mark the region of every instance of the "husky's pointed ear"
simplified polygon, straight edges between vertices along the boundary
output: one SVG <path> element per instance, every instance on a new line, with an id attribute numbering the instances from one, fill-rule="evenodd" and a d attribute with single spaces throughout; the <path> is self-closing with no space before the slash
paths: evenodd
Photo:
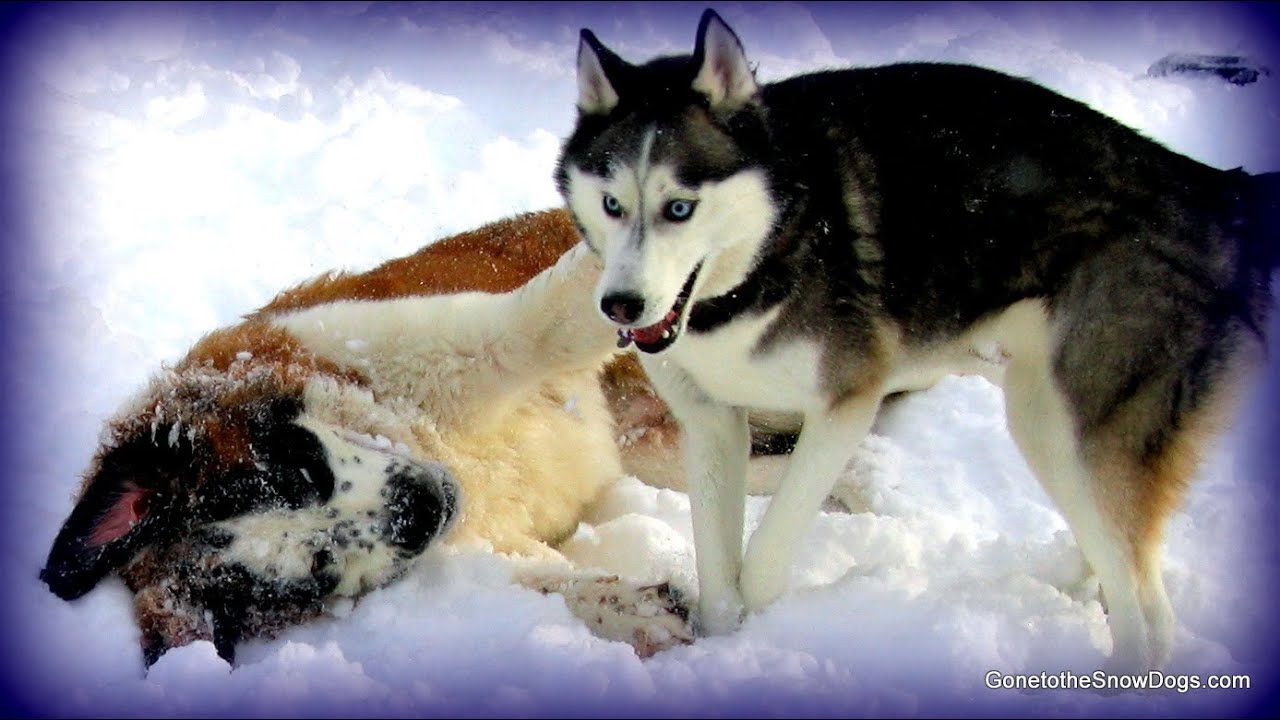
<path id="1" fill-rule="evenodd" d="M 605 115 L 618 105 L 619 95 L 615 85 L 619 69 L 624 67 L 628 64 L 607 48 L 603 46 L 591 31 L 582 28 L 577 60 L 579 92 L 578 107 L 581 113 L 588 115 Z"/>
<path id="2" fill-rule="evenodd" d="M 693 89 L 707 97 L 712 108 L 734 110 L 758 99 L 759 89 L 740 42 L 736 35 L 714 10 L 708 9 L 704 13 L 699 24 L 693 62 L 698 69 L 693 81 Z"/>
<path id="3" fill-rule="evenodd" d="M 106 452 L 101 458 L 96 471 L 55 539 L 40 577 L 56 595 L 66 600 L 75 599 L 90 591 L 105 575 L 127 563 L 141 550 L 163 535 L 171 492 L 160 482 L 166 473 L 190 471 L 190 446 L 172 448 L 166 442 L 156 443 L 145 433 Z"/>

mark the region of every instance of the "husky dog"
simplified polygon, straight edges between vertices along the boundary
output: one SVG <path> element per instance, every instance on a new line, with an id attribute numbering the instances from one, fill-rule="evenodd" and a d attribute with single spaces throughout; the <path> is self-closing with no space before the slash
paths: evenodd
<path id="1" fill-rule="evenodd" d="M 671 432 L 644 433 L 660 426 L 665 409 L 652 398 L 641 375 L 614 361 L 614 332 L 588 302 L 600 268 L 595 255 L 582 249 L 567 212 L 556 210 L 510 219 L 444 240 L 365 273 L 328 275 L 284 293 L 241 323 L 206 335 L 179 363 L 158 373 L 138 396 L 110 421 L 74 508 L 53 543 L 42 578 L 59 597 L 74 600 L 116 571 L 132 591 L 147 665 L 170 648 L 208 639 L 229 662 L 240 640 L 267 635 L 321 614 L 331 601 L 357 597 L 396 578 L 434 541 L 475 545 L 537 561 L 517 566 L 518 579 L 530 588 L 563 593 L 570 608 L 603 637 L 631 643 L 642 656 L 690 639 L 684 611 L 663 585 L 639 587 L 570 569 L 551 544 L 571 535 L 598 492 L 625 472 L 617 437 L 649 463 L 671 453 L 651 444 L 668 442 Z"/>
<path id="2" fill-rule="evenodd" d="M 578 52 L 578 120 L 562 149 L 555 177 L 581 231 L 605 264 L 592 299 L 619 330 L 619 343 L 635 345 L 655 386 L 683 428 L 699 580 L 698 621 L 701 632 L 724 633 L 784 592 L 798 543 L 888 394 L 929 385 L 947 373 L 980 372 L 1004 387 L 1009 428 L 1026 460 L 1064 515 L 1105 593 L 1113 639 L 1110 668 L 1133 670 L 1159 666 L 1170 657 L 1174 620 L 1159 568 L 1162 528 L 1196 471 L 1197 452 L 1230 410 L 1230 400 L 1262 355 L 1270 271 L 1254 176 L 1211 168 L 1170 151 L 1076 101 L 1023 80 L 973 66 L 914 64 L 815 73 L 758 85 L 736 34 L 710 9 L 700 21 L 693 53 L 630 65 L 584 28 Z M 804 425 L 780 486 L 744 550 L 744 469 L 748 455 L 748 410 L 801 414 Z"/>

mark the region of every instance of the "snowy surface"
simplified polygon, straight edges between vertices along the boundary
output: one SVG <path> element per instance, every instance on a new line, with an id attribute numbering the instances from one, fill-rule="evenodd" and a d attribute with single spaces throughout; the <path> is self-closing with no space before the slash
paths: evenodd
<path id="1" fill-rule="evenodd" d="M 22 447 L 5 469 L 2 556 L 5 572 L 4 691 L 9 713 L 64 716 L 745 715 L 1221 715 L 1255 711 L 1275 690 L 1271 580 L 1278 567 L 1268 427 L 1275 429 L 1277 386 L 1273 371 L 1218 446 L 1168 533 L 1165 579 L 1179 620 L 1172 674 L 1250 674 L 1253 691 L 1122 693 L 987 690 L 985 672 L 1093 671 L 1110 649 L 1104 614 L 1074 541 L 1017 454 L 1006 431 L 999 391 L 977 378 L 954 378 L 897 404 L 881 418 L 846 480 L 867 498 L 870 512 L 822 514 L 806 539 L 787 596 L 734 632 L 639 661 L 627 646 L 594 639 L 557 600 L 515 587 L 503 558 L 431 550 L 409 576 L 332 617 L 244 647 L 232 669 L 205 642 L 172 651 L 145 674 L 126 590 L 114 579 L 73 604 L 57 600 L 35 577 L 108 417 L 163 362 L 176 360 L 198 336 L 260 305 L 284 286 L 333 268 L 364 269 L 450 232 L 558 202 L 550 177 L 559 141 L 571 128 L 577 30 L 585 25 L 631 60 L 690 49 L 701 4 L 251 4 L 76 5 L 28 9 L 8 45 L 6 168 L 5 189 L 19 200 L 29 236 L 8 251 L 4 296 L 21 323 L 6 330 L 10 411 L 5 439 Z M 1276 75 L 1244 88 L 1209 79 L 1146 77 L 1147 66 L 1170 53 L 1242 54 L 1277 69 L 1274 18 L 1235 4 L 750 4 L 720 6 L 766 80 L 814 68 L 923 59 L 972 62 L 1028 76 L 1085 101 L 1206 164 L 1280 170 Z M 578 561 L 638 578 L 692 582 L 688 497 L 623 478 L 564 550 Z M 756 523 L 768 500 L 752 498 L 747 525 Z"/>

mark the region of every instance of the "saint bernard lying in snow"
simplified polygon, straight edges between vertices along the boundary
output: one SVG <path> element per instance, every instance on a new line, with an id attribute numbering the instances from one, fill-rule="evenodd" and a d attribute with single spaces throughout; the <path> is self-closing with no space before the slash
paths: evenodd
<path id="1" fill-rule="evenodd" d="M 679 473 L 675 429 L 638 367 L 616 349 L 616 332 L 591 306 L 600 267 L 595 255 L 585 250 L 566 212 L 555 210 L 518 217 L 449 238 L 365 273 L 327 275 L 283 293 L 239 324 L 206 335 L 177 365 L 161 370 L 138 396 L 110 421 L 74 508 L 54 541 L 42 578 L 59 597 L 70 600 L 85 594 L 109 573 L 118 572 L 133 593 L 147 665 L 170 648 L 209 639 L 229 662 L 239 640 L 266 635 L 323 613 L 328 602 L 359 596 L 396 578 L 435 540 L 491 546 L 496 552 L 544 558 L 555 556 L 554 543 L 571 535 L 603 486 L 628 473 L 659 484 Z M 643 656 L 692 637 L 685 611 L 665 586 L 636 587 L 612 577 L 548 573 L 537 576 L 521 576 L 525 585 L 562 593 L 572 610 L 602 636 L 630 642 Z"/>

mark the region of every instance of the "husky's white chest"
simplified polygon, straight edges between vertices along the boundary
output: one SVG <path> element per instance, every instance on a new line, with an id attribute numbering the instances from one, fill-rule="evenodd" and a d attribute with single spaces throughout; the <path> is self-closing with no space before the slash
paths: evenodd
<path id="1" fill-rule="evenodd" d="M 758 341 L 771 323 L 774 313 L 766 313 L 759 317 L 738 319 L 708 333 L 686 333 L 667 351 L 659 355 L 642 357 L 647 368 L 659 363 L 671 363 L 677 366 L 708 395 L 726 404 L 756 409 L 789 412 L 802 412 L 822 404 L 819 347 L 816 343 L 799 341 L 777 344 L 764 351 L 757 351 Z"/>

